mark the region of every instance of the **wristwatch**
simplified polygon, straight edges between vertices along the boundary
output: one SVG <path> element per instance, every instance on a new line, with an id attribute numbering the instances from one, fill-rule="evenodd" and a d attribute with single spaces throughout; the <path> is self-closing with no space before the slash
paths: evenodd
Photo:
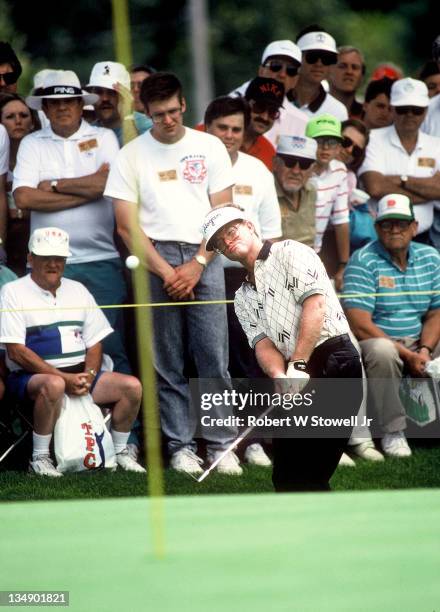
<path id="1" fill-rule="evenodd" d="M 297 360 L 294 360 L 289 362 L 288 365 L 289 365 L 293 364 L 294 368 L 295 369 L 301 371 L 306 371 L 307 364 L 305 360 L 301 359 Z"/>
<path id="2" fill-rule="evenodd" d="M 406 175 L 401 175 L 400 178 L 401 184 L 400 182 L 400 187 L 402 188 L 406 188 L 406 183 L 408 180 L 408 176 Z"/>
<path id="3" fill-rule="evenodd" d="M 201 265 L 205 268 L 207 267 L 207 260 L 205 256 L 197 254 L 197 255 L 194 256 L 194 259 Z"/>
<path id="4" fill-rule="evenodd" d="M 97 373 L 95 369 L 91 368 L 90 368 L 88 369 L 87 370 L 87 374 L 89 374 L 94 378 L 96 377 Z"/>
<path id="5" fill-rule="evenodd" d="M 50 182 L 50 186 L 53 192 L 57 192 L 57 188 L 58 180 L 53 180 Z"/>

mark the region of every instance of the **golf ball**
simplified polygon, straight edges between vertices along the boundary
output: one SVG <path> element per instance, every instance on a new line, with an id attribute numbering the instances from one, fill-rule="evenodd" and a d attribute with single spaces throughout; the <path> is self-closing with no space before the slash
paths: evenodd
<path id="1" fill-rule="evenodd" d="M 136 269 L 139 265 L 140 261 L 138 257 L 134 255 L 131 255 L 126 258 L 125 264 L 127 268 L 131 270 Z"/>

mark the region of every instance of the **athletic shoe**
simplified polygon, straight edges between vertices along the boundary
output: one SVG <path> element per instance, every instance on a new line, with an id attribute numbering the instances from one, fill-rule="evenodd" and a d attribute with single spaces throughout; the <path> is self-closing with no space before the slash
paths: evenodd
<path id="1" fill-rule="evenodd" d="M 354 445 L 349 445 L 348 450 L 353 454 L 359 457 L 369 461 L 381 462 L 384 461 L 383 455 L 376 449 L 373 440 L 367 440 L 367 441 Z"/>
<path id="2" fill-rule="evenodd" d="M 223 458 L 218 464 L 215 469 L 221 474 L 230 475 L 241 475 L 243 471 L 239 464 L 239 460 L 237 456 L 234 452 L 230 451 Z M 223 451 L 216 451 L 208 454 L 208 461 L 211 465 Z"/>
<path id="3" fill-rule="evenodd" d="M 127 443 L 127 449 L 130 457 L 136 462 L 138 462 L 138 461 L 140 450 L 138 445 L 134 443 Z"/>
<path id="4" fill-rule="evenodd" d="M 405 435 L 403 431 L 388 433 L 384 435 L 381 441 L 382 448 L 384 452 L 387 456 L 393 457 L 400 458 L 408 457 L 412 455 L 411 449 L 408 445 Z"/>
<path id="5" fill-rule="evenodd" d="M 203 460 L 194 453 L 193 451 L 186 447 L 185 447 L 174 453 L 171 457 L 170 463 L 171 467 L 177 471 L 192 474 L 199 474 L 203 473 L 201 466 L 203 464 Z"/>
<path id="6" fill-rule="evenodd" d="M 63 474 L 57 470 L 53 463 L 53 462 L 49 455 L 38 455 L 29 462 L 29 472 L 42 476 L 57 477 L 61 477 Z"/>
<path id="7" fill-rule="evenodd" d="M 245 451 L 244 456 L 247 463 L 254 465 L 268 467 L 272 465 L 270 458 L 268 457 L 260 443 L 253 443 L 248 446 Z"/>
<path id="8" fill-rule="evenodd" d="M 354 461 L 345 453 L 343 453 L 339 461 L 338 466 L 349 467 L 356 467 L 356 465 Z"/>
<path id="9" fill-rule="evenodd" d="M 146 470 L 130 456 L 127 447 L 119 453 L 116 454 L 116 459 L 117 465 L 123 469 L 123 470 L 128 471 L 140 473 L 146 473 Z"/>

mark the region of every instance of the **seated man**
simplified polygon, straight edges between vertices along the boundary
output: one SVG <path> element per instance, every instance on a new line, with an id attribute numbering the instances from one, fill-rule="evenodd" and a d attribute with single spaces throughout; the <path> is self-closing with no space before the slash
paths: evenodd
<path id="1" fill-rule="evenodd" d="M 424 377 L 425 364 L 440 353 L 440 255 L 433 247 L 412 241 L 417 232 L 417 224 L 409 197 L 399 194 L 385 195 L 379 202 L 376 228 L 378 239 L 357 250 L 350 259 L 345 271 L 343 291 L 347 294 L 362 294 L 357 297 L 344 298 L 344 305 L 351 328 L 360 342 L 367 377 L 379 379 L 368 387 L 383 430 L 382 447 L 386 455 L 396 457 L 406 457 L 412 455 L 404 433 L 406 426 L 406 413 L 399 396 L 400 379 L 405 369 L 413 377 Z"/>
<path id="2" fill-rule="evenodd" d="M 97 404 L 114 403 L 112 415 L 112 436 L 115 448 L 117 464 L 124 470 L 139 472 L 146 471 L 129 456 L 126 445 L 131 428 L 139 410 L 142 391 L 140 382 L 132 376 L 101 370 L 102 352 L 101 341 L 113 331 L 104 315 L 87 289 L 80 283 L 62 277 L 66 259 L 70 256 L 68 233 L 53 227 L 36 229 L 30 238 L 28 260 L 32 270 L 30 274 L 5 285 L 0 294 L 2 313 L 0 323 L 0 341 L 6 345 L 6 363 L 11 373 L 7 380 L 7 387 L 11 395 L 20 401 L 28 399 L 33 400 L 33 451 L 30 472 L 55 477 L 61 476 L 53 464 L 49 451 L 53 430 L 61 409 L 64 394 L 76 396 L 90 394 Z"/>

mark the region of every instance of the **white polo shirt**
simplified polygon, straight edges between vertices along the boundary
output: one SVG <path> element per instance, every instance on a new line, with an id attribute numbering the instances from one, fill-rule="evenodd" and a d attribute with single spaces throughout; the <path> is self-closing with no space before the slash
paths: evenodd
<path id="1" fill-rule="evenodd" d="M 330 114 L 332 115 L 341 121 L 348 119 L 348 111 L 344 104 L 338 100 L 324 89 L 321 84 L 318 96 L 308 104 L 298 107 L 302 111 L 306 114 L 309 119 L 322 114 Z"/>
<path id="2" fill-rule="evenodd" d="M 185 127 L 185 134 L 177 143 L 165 144 L 158 141 L 148 132 L 136 138 L 121 149 L 111 170 L 104 195 L 134 203 L 140 201 L 139 222 L 146 235 L 152 239 L 162 241 L 176 241 L 199 245 L 202 240 L 201 226 L 204 218 L 210 207 L 209 195 L 223 190 L 233 185 L 234 181 L 230 157 L 224 145 L 217 137 Z"/>
<path id="3" fill-rule="evenodd" d="M 431 136 L 440 137 L 440 97 L 437 95 L 431 99 L 425 119 L 421 127 L 421 130 Z"/>
<path id="4" fill-rule="evenodd" d="M 13 191 L 20 187 L 37 188 L 41 181 L 68 178 L 77 178 L 95 173 L 103 163 L 112 163 L 119 150 L 117 139 L 111 130 L 92 126 L 83 119 L 77 132 L 67 138 L 56 135 L 50 126 L 30 134 L 23 139 L 18 150 L 17 161 L 14 171 Z M 67 263 L 82 263 L 110 259 L 119 257 L 113 241 L 114 217 L 112 202 L 104 197 L 98 199 L 77 207 L 55 212 L 47 212 L 31 211 L 31 233 L 38 228 L 52 226 L 61 228 L 69 234 L 71 256 Z"/>
<path id="5" fill-rule="evenodd" d="M 6 174 L 9 169 L 9 138 L 6 130 L 4 126 L 0 123 L 0 176 Z"/>
<path id="6" fill-rule="evenodd" d="M 283 106 L 279 108 L 280 114 L 279 118 L 275 120 L 271 129 L 263 135 L 276 147 L 280 136 L 284 135 L 293 136 L 305 136 L 305 129 L 309 118 L 305 112 L 297 108 L 289 102 L 286 96 L 283 102 Z"/>
<path id="7" fill-rule="evenodd" d="M 317 293 L 325 297 L 325 313 L 323 325 L 316 347 L 329 339 L 349 332 L 349 327 L 341 306 L 323 265 L 316 253 L 309 247 L 293 240 L 288 240 L 274 244 L 265 243 L 254 265 L 255 286 L 245 281 L 235 294 L 234 306 L 237 316 L 246 334 L 250 345 L 253 349 L 257 342 L 268 337 L 287 360 L 291 357 L 297 341 L 302 313 L 302 306 L 305 299 Z"/>
<path id="8" fill-rule="evenodd" d="M 371 130 L 369 143 L 366 150 L 366 157 L 357 175 L 362 179 L 362 174 L 369 171 L 378 172 L 384 175 L 405 175 L 420 178 L 427 178 L 432 176 L 440 169 L 440 139 L 419 131 L 417 144 L 413 152 L 409 155 L 402 145 L 394 125 L 388 127 Z M 434 206 L 440 206 L 440 201 L 429 201 L 423 204 L 418 204 L 414 206 L 415 217 L 419 224 L 418 233 L 426 231 L 431 227 L 433 220 L 433 212 Z"/>
<path id="9" fill-rule="evenodd" d="M 315 251 L 319 253 L 322 246 L 323 236 L 327 228 L 330 220 L 333 225 L 349 223 L 348 189 L 347 178 L 347 168 L 343 162 L 334 159 L 330 161 L 328 168 L 320 174 L 314 174 L 310 181 L 316 189 L 316 209 L 315 224 L 316 230 L 314 247 Z"/>
<path id="10" fill-rule="evenodd" d="M 82 283 L 63 278 L 55 296 L 50 292 L 43 289 L 33 281 L 30 274 L 17 280 L 10 282 L 3 286 L 0 295 L 0 304 L 3 311 L 0 316 L 0 343 L 16 343 L 24 345 L 40 356 L 45 361 L 56 368 L 76 365 L 84 361 L 87 349 L 99 342 L 113 331 L 101 309 L 97 308 L 95 300 Z M 6 353 L 6 365 L 12 371 L 24 369 L 16 363 L 10 360 Z"/>

